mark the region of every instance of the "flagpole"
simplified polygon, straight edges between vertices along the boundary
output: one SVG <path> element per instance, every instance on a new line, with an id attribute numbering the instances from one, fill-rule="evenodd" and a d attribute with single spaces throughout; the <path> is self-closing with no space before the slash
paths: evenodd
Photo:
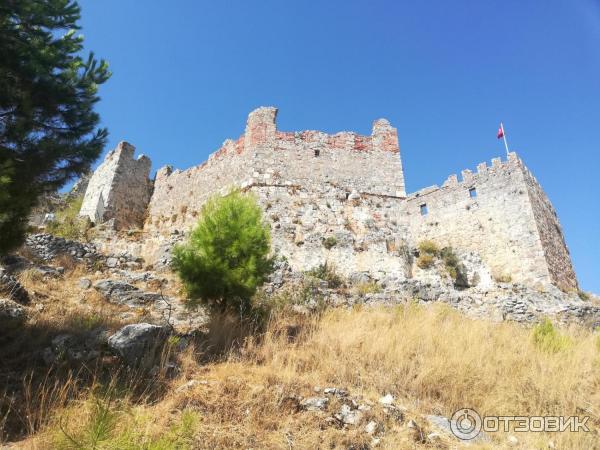
<path id="1" fill-rule="evenodd" d="M 503 123 L 501 121 L 500 125 L 502 132 L 503 139 L 505 146 L 507 156 L 507 158 L 509 154 L 509 150 L 506 137 L 506 134 L 503 127 Z"/>

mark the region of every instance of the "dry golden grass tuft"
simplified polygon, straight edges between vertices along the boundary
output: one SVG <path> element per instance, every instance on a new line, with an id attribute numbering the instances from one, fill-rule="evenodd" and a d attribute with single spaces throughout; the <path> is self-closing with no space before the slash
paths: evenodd
<path id="1" fill-rule="evenodd" d="M 109 332 L 117 329 L 126 324 L 118 317 L 123 308 L 109 304 L 93 289 L 84 290 L 79 285 L 79 279 L 84 276 L 93 279 L 84 267 L 67 264 L 69 260 L 61 260 L 65 271 L 64 276 L 58 277 L 45 276 L 35 269 L 24 270 L 18 274 L 18 278 L 31 295 L 31 303 L 27 308 L 29 319 L 22 329 L 10 336 L 0 336 L 0 443 L 5 438 L 34 433 L 46 424 L 54 410 L 62 408 L 72 400 L 86 395 L 87 390 L 103 370 L 110 372 L 115 366 L 114 361 L 97 361 L 106 367 L 97 367 L 95 363 L 80 363 L 63 360 L 48 368 L 43 362 L 42 353 L 44 349 L 51 346 L 52 339 L 60 335 L 70 335 L 83 340 L 94 330 L 103 329 Z"/>
<path id="2" fill-rule="evenodd" d="M 376 420 L 385 431 L 377 448 L 453 448 L 459 444 L 445 435 L 436 443 L 418 440 L 405 423 L 412 418 L 426 434 L 435 430 L 422 416 L 429 414 L 451 415 L 457 408 L 470 407 L 485 415 L 569 415 L 589 416 L 590 433 L 516 433 L 521 448 L 547 448 L 551 441 L 556 448 L 598 448 L 600 421 L 600 349 L 597 333 L 575 327 L 557 331 L 558 336 L 568 336 L 569 345 L 552 349 L 536 343 L 533 330 L 513 323 L 494 323 L 469 319 L 442 305 L 427 307 L 409 305 L 395 308 L 334 309 L 317 316 L 286 316 L 273 319 L 265 333 L 253 336 L 238 330 L 224 319 L 214 325 L 207 335 L 178 355 L 180 376 L 170 381 L 163 396 L 150 403 L 135 402 L 126 395 L 114 400 L 107 414 L 114 419 L 99 425 L 97 396 L 85 396 L 67 408 L 47 412 L 49 427 L 25 443 L 30 448 L 77 448 L 67 435 L 82 443 L 98 438 L 95 448 L 369 448 L 372 439 L 362 429 L 369 420 Z M 362 403 L 372 405 L 360 427 L 341 428 L 328 420 L 340 407 L 339 400 L 332 399 L 324 413 L 302 411 L 298 404 L 298 396 L 316 396 L 316 386 L 345 388 Z M 378 398 L 390 392 L 407 411 L 404 422 L 397 422 L 378 406 Z M 469 448 L 506 448 L 507 434 L 493 433 L 489 443 Z M 61 431 L 60 420 L 67 417 L 69 426 Z M 102 432 L 99 437 L 93 434 L 99 427 Z"/>

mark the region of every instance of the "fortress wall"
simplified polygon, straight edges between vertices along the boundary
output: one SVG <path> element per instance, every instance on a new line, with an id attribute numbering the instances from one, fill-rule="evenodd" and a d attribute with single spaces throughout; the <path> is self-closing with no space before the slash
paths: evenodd
<path id="1" fill-rule="evenodd" d="M 370 273 L 376 277 L 391 276 L 406 278 L 410 273 L 410 256 L 407 243 L 404 238 L 407 234 L 407 226 L 399 221 L 398 214 L 401 199 L 395 198 L 353 195 L 347 199 L 347 191 L 328 182 L 314 189 L 291 186 L 256 186 L 250 189 L 257 197 L 265 213 L 265 219 L 271 224 L 272 247 L 275 253 L 285 257 L 294 270 L 306 271 L 325 263 L 335 266 L 336 271 L 347 276 L 362 272 Z M 335 244 L 329 249 L 324 245 L 327 238 Z"/>
<path id="2" fill-rule="evenodd" d="M 148 207 L 148 215 L 144 229 L 151 232 L 169 233 L 174 230 L 187 231 L 195 224 L 205 201 L 212 195 L 219 192 L 223 194 L 236 186 L 240 187 L 252 175 L 252 165 L 251 153 L 244 150 L 244 138 L 242 137 L 236 141 L 228 140 L 202 164 L 186 170 L 174 170 L 169 166 L 161 168 L 157 173 L 154 185 L 154 191 Z"/>
<path id="3" fill-rule="evenodd" d="M 406 219 L 415 244 L 424 239 L 432 239 L 442 246 L 446 245 L 478 252 L 494 273 L 511 275 L 513 280 L 532 285 L 546 285 L 552 281 L 548 268 L 529 194 L 529 189 L 522 163 L 513 152 L 507 161 L 503 162 L 498 158 L 493 161 L 492 168 L 483 163 L 479 165 L 477 172 L 463 171 L 463 179 L 460 183 L 454 174 L 440 187 L 434 186 L 410 195 L 405 206 Z M 427 205 L 428 215 L 422 215 L 420 210 L 423 204 Z M 476 188 L 476 198 L 471 198 L 469 188 Z"/>
<path id="4" fill-rule="evenodd" d="M 558 216 L 547 196 L 535 178 L 528 169 L 524 168 L 524 177 L 542 245 L 552 281 L 557 286 L 566 291 L 578 290 L 579 288 L 575 272 L 571 262 L 571 258 L 559 221 Z"/>
<path id="5" fill-rule="evenodd" d="M 354 190 L 370 194 L 405 197 L 404 183 L 396 130 L 383 118 L 374 123 L 372 136 L 361 136 L 354 133 L 344 132 L 333 135 L 315 131 L 293 132 L 279 132 L 276 128 L 277 109 L 272 107 L 261 107 L 250 113 L 248 117 L 245 132 L 236 142 L 229 140 L 203 164 L 183 171 L 166 167 L 159 170 L 154 183 L 154 193 L 150 202 L 145 230 L 166 234 L 174 230 L 188 231 L 196 221 L 204 202 L 214 193 L 224 193 L 235 187 L 248 188 L 254 186 L 297 186 L 317 190 L 326 182 L 345 189 L 347 195 Z"/>
<path id="6" fill-rule="evenodd" d="M 280 132 L 276 130 L 275 120 L 277 112 L 276 108 L 270 108 L 267 114 L 261 114 L 261 120 L 267 123 L 262 126 L 271 130 L 254 148 L 253 183 L 274 185 L 291 184 L 308 187 L 331 183 L 350 192 L 355 190 L 361 193 L 400 197 L 405 197 L 405 187 L 398 143 L 397 132 L 384 118 L 374 122 L 372 136 L 364 136 L 349 132 L 342 132 L 332 135 L 317 131 L 289 132 Z"/>
<path id="7" fill-rule="evenodd" d="M 114 218 L 117 229 L 142 227 L 153 186 L 148 178 L 151 166 L 151 160 L 142 154 L 134 160 L 135 147 L 126 142 L 120 142 L 115 150 L 111 151 L 89 180 L 79 215 L 88 216 L 93 222 L 100 223 Z"/>

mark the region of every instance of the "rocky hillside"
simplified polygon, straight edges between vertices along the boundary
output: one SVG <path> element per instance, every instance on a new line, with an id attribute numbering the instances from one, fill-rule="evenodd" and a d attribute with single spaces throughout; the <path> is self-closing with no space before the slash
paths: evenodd
<path id="1" fill-rule="evenodd" d="M 424 264 L 416 252 L 413 279 L 374 279 L 358 272 L 346 280 L 331 267 L 319 267 L 306 274 L 293 273 L 283 260 L 257 300 L 269 314 L 242 324 L 229 316 L 208 318 L 204 310 L 187 308 L 178 282 L 169 271 L 157 271 L 125 253 L 105 256 L 91 244 L 68 241 L 48 235 L 32 235 L 19 254 L 3 259 L 0 276 L 0 438 L 10 448 L 448 448 L 466 445 L 451 433 L 452 413 L 467 406 L 484 415 L 576 415 L 589 418 L 590 433 L 481 433 L 470 448 L 596 448 L 600 421 L 600 336 L 593 330 L 600 324 L 598 299 L 555 291 L 538 292 L 506 280 L 494 280 L 474 254 L 456 254 L 461 267 L 450 257 L 437 257 Z M 549 316 L 554 325 L 534 325 Z"/>

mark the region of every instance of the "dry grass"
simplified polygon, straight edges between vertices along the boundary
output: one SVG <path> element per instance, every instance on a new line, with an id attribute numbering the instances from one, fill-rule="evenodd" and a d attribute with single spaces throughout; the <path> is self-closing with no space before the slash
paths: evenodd
<path id="1" fill-rule="evenodd" d="M 445 437 L 437 443 L 417 442 L 405 423 L 412 418 L 427 432 L 434 431 L 423 418 L 423 414 L 451 415 L 457 408 L 470 407 L 485 415 L 590 415 L 590 433 L 516 433 L 522 448 L 547 448 L 551 440 L 557 448 L 598 448 L 600 419 L 600 347 L 597 334 L 575 327 L 559 331 L 569 338 L 570 345 L 552 352 L 537 344 L 532 330 L 512 323 L 497 324 L 469 319 L 441 305 L 426 308 L 409 305 L 397 308 L 330 310 L 319 316 L 284 317 L 273 320 L 265 334 L 253 338 L 238 332 L 232 324 L 216 326 L 193 347 L 179 355 L 180 376 L 172 381 L 167 394 L 158 402 L 139 405 L 125 397 L 116 401 L 110 412 L 116 418 L 104 433 L 96 448 L 367 448 L 372 439 L 362 429 L 369 420 L 376 420 L 385 430 L 378 448 L 450 448 L 458 444 Z M 92 396 L 51 415 L 49 428 L 25 444 L 29 448 L 71 448 L 59 426 L 61 418 L 69 417 L 67 434 L 84 440 L 94 435 L 98 405 Z M 325 413 L 300 411 L 296 396 L 313 396 L 315 386 L 346 388 L 363 403 L 372 405 L 360 427 L 343 429 L 327 420 L 341 406 L 333 399 Z M 408 411 L 402 424 L 384 414 L 377 404 L 377 399 L 387 393 L 393 394 Z M 506 435 L 495 432 L 486 448 L 506 448 Z M 174 433 L 184 441 L 158 440 L 161 435 L 174 439 Z M 197 383 L 180 389 L 190 380 Z"/>
<path id="2" fill-rule="evenodd" d="M 102 329 L 110 332 L 123 326 L 124 322 L 119 319 L 119 313 L 124 309 L 107 303 L 94 289 L 82 290 L 78 283 L 81 276 L 90 277 L 85 268 L 78 266 L 66 259 L 57 262 L 65 268 L 64 276 L 56 278 L 45 276 L 35 269 L 25 270 L 18 274 L 18 278 L 31 295 L 32 301 L 27 310 L 29 318 L 24 327 L 18 333 L 8 336 L 0 336 L 0 442 L 8 437 L 13 438 L 36 432 L 45 424 L 55 409 L 63 407 L 73 399 L 81 397 L 100 375 L 104 376 L 116 367 L 116 361 L 106 360 L 89 363 L 59 360 L 50 368 L 43 362 L 42 353 L 44 349 L 51 346 L 52 339 L 60 335 L 70 335 L 79 341 L 85 340 L 94 330 Z"/>

